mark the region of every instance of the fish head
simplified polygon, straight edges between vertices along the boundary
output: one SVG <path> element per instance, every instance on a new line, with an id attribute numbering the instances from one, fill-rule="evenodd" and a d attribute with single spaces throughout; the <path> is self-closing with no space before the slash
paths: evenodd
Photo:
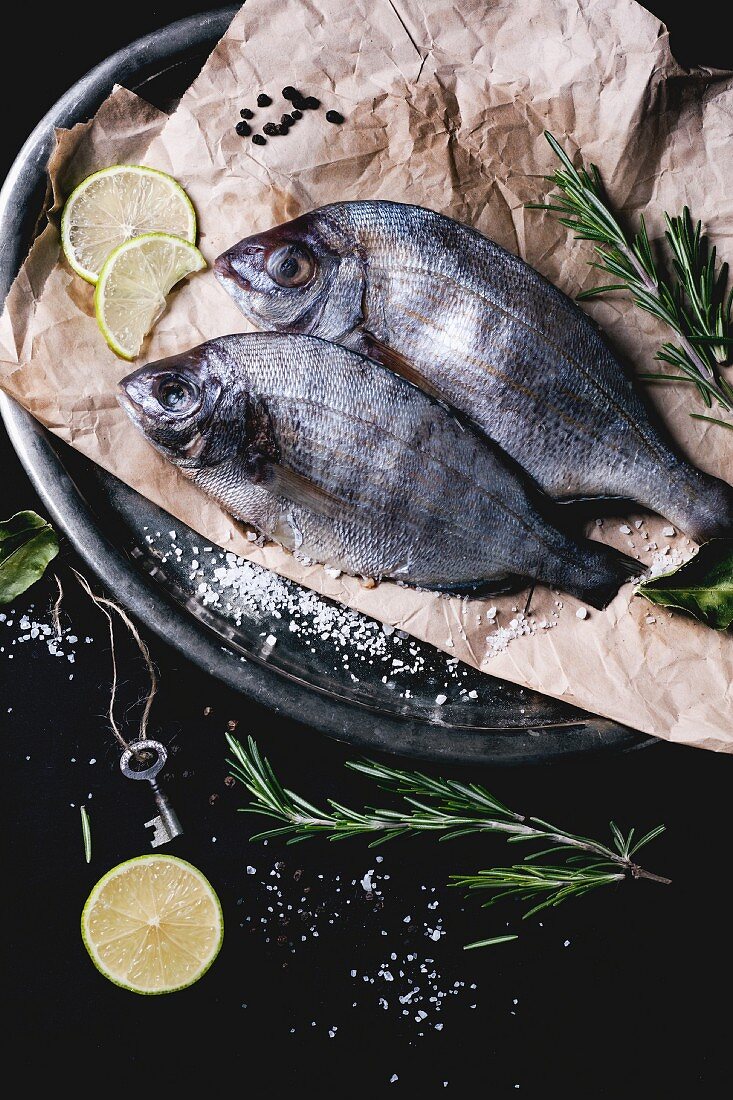
<path id="1" fill-rule="evenodd" d="M 362 305 L 366 276 L 366 263 L 356 240 L 336 208 L 325 207 L 264 232 L 243 239 L 219 256 L 213 264 L 217 277 L 247 318 L 262 329 L 286 333 L 308 334 L 335 341 L 354 329 L 362 319 Z"/>
<path id="2" fill-rule="evenodd" d="M 234 454 L 238 445 L 235 423 L 226 414 L 226 393 L 231 398 L 227 366 L 224 357 L 217 352 L 215 340 L 187 352 L 151 363 L 124 377 L 119 384 L 118 401 L 136 426 L 156 449 L 184 472 L 219 464 Z"/>

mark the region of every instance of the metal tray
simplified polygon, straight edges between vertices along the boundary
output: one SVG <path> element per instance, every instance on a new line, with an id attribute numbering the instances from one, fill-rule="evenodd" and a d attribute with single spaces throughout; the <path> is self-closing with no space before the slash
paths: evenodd
<path id="1" fill-rule="evenodd" d="M 653 742 L 630 729 L 461 666 L 449 665 L 445 654 L 397 634 L 386 636 L 377 623 L 353 613 L 350 634 L 361 633 L 368 643 L 364 652 L 344 642 L 337 606 L 319 598 L 317 612 L 326 625 L 316 632 L 307 617 L 291 609 L 313 598 L 295 584 L 277 582 L 277 600 L 231 594 L 213 607 L 199 590 L 200 577 L 192 577 L 191 560 L 204 556 L 201 538 L 53 437 L 16 403 L 2 395 L 0 408 L 11 442 L 53 520 L 108 589 L 146 625 L 212 675 L 271 709 L 352 744 L 434 760 L 503 764 L 541 762 L 599 751 L 627 751 Z M 69 126 L 89 118 L 117 82 L 129 87 L 159 106 L 169 108 L 191 82 L 237 9 L 225 8 L 181 20 L 124 48 L 88 73 L 64 95 L 35 128 L 17 158 L 0 193 L 0 293 L 3 299 L 26 253 L 45 193 L 45 170 L 56 126 Z M 174 526 L 180 555 L 170 553 L 170 528 Z M 408 677 L 395 662 L 401 661 L 419 669 Z M 267 589 L 269 575 L 263 569 L 260 583 Z M 307 628 L 291 631 L 290 618 Z M 435 699 L 445 693 L 447 701 L 440 706 Z"/>

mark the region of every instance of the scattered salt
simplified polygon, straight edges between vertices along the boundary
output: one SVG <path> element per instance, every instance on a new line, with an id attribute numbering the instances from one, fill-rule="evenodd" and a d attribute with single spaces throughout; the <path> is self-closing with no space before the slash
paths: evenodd
<path id="1" fill-rule="evenodd" d="M 588 612 L 586 608 L 581 607 L 576 610 L 576 617 L 581 620 L 585 620 L 588 616 Z"/>

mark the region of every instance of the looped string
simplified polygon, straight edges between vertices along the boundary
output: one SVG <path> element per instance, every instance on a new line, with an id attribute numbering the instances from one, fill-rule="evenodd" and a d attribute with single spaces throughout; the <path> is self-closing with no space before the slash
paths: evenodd
<path id="1" fill-rule="evenodd" d="M 86 579 L 73 566 L 71 570 L 80 585 L 92 601 L 105 616 L 108 622 L 111 648 L 112 680 L 108 717 L 113 735 L 124 750 L 130 750 L 130 744 L 123 735 L 114 716 L 118 678 L 114 631 L 113 612 L 120 618 L 129 631 L 143 657 L 150 680 L 150 686 L 141 718 L 137 740 L 141 741 L 146 739 L 149 714 L 158 688 L 158 679 L 148 648 L 131 619 L 123 609 L 113 601 L 104 597 L 95 595 Z M 52 610 L 52 618 L 57 634 L 61 635 L 59 612 L 61 602 L 63 598 L 63 590 L 59 577 L 55 576 L 59 594 Z"/>

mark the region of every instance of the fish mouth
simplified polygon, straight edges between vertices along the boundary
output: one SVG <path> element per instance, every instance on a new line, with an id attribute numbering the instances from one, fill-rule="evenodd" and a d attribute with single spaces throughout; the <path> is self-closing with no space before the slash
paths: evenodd
<path id="1" fill-rule="evenodd" d="M 118 403 L 136 424 L 141 424 L 143 419 L 144 413 L 142 405 L 131 396 L 126 387 L 124 379 L 118 385 L 118 390 L 116 396 Z"/>
<path id="2" fill-rule="evenodd" d="M 249 292 L 253 289 L 251 283 L 237 271 L 227 253 L 224 253 L 215 259 L 213 266 L 216 277 L 222 282 L 229 281 L 233 282 L 247 292 Z"/>

